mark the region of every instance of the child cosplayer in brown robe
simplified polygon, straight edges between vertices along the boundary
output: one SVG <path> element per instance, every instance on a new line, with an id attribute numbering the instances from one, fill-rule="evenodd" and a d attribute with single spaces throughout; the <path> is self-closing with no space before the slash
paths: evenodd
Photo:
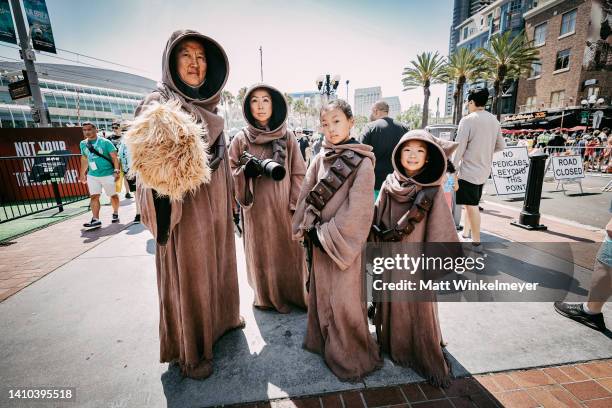
<path id="1" fill-rule="evenodd" d="M 369 233 L 373 213 L 374 159 L 371 147 L 360 143 L 350 137 L 350 130 L 353 124 L 351 108 L 345 101 L 336 100 L 323 107 L 320 114 L 321 124 L 325 138 L 322 152 L 315 156 L 306 174 L 293 220 L 294 240 L 306 239 L 313 245 L 312 266 L 309 283 L 309 299 L 306 337 L 303 345 L 307 350 L 321 354 L 329 367 L 341 380 L 357 381 L 383 365 L 377 345 L 369 333 L 365 304 L 362 299 L 361 251 Z"/>
<path id="2" fill-rule="evenodd" d="M 392 153 L 393 173 L 388 175 L 381 188 L 375 208 L 374 223 L 372 240 L 379 242 L 392 241 L 409 242 L 441 242 L 445 243 L 458 242 L 455 225 L 442 188 L 443 181 L 447 168 L 447 157 L 456 147 L 457 143 L 442 141 L 424 130 L 412 130 L 404 135 Z M 376 313 L 374 320 L 377 329 L 378 339 L 383 351 L 389 353 L 392 360 L 398 364 L 412 368 L 435 386 L 447 386 L 450 382 L 451 368 L 445 356 L 441 345 L 442 339 L 434 293 L 431 292 L 431 302 L 418 302 L 398 301 L 377 303 Z M 421 221 L 413 223 L 402 235 L 382 234 L 398 226 L 398 221 L 413 208 L 415 201 L 427 196 L 431 206 Z"/>
<path id="3" fill-rule="evenodd" d="M 255 293 L 254 305 L 259 308 L 276 310 L 281 313 L 289 313 L 291 304 L 305 310 L 307 294 L 305 287 L 307 275 L 304 251 L 300 244 L 292 240 L 291 219 L 296 206 L 306 167 L 293 132 L 287 130 L 287 104 L 282 94 L 273 87 L 261 84 L 253 87 L 245 95 L 243 111 L 248 126 L 234 136 L 229 150 L 230 162 L 234 183 L 235 198 L 241 206 L 244 224 L 244 242 L 248 280 Z M 244 157 L 244 151 L 260 160 L 272 159 L 286 170 L 283 179 L 275 180 L 270 173 L 262 173 L 253 160 Z"/>

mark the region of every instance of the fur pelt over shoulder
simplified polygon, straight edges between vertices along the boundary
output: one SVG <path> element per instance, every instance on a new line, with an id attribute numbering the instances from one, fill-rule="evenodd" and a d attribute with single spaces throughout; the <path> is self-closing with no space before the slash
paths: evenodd
<path id="1" fill-rule="evenodd" d="M 139 114 L 131 124 L 125 138 L 132 160 L 130 172 L 138 176 L 140 182 L 146 186 L 155 189 L 159 195 L 169 197 L 171 201 L 182 201 L 185 194 L 195 193 L 202 184 L 210 182 L 211 172 L 207 151 L 208 146 L 205 140 L 207 129 L 201 125 L 196 123 L 192 116 L 182 110 L 179 103 L 170 101 L 162 103 L 154 102 Z"/>

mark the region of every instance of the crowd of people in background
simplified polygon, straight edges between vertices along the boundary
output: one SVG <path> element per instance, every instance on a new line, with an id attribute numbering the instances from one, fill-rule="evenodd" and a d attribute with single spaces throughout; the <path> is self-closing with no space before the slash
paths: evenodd
<path id="1" fill-rule="evenodd" d="M 520 131 L 511 135 L 506 135 L 506 141 L 508 145 L 526 146 L 530 151 L 535 148 L 544 149 L 548 154 L 565 155 L 580 155 L 583 160 L 585 171 L 592 171 L 612 173 L 612 137 L 610 128 L 606 128 L 600 129 L 587 129 L 570 132 L 565 129 L 558 129 L 539 131 L 528 130 Z"/>

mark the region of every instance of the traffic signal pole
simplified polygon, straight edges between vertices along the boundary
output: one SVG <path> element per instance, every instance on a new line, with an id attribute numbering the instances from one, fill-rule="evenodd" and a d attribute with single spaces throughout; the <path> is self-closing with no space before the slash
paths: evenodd
<path id="1" fill-rule="evenodd" d="M 35 59 L 35 53 L 31 46 L 29 31 L 26 27 L 26 23 L 22 12 L 20 0 L 11 0 L 11 4 L 14 18 L 19 38 L 20 48 L 21 46 L 20 55 L 24 62 L 34 103 L 34 108 L 38 110 L 41 127 L 48 127 L 49 125 L 38 78 L 34 63 Z"/>

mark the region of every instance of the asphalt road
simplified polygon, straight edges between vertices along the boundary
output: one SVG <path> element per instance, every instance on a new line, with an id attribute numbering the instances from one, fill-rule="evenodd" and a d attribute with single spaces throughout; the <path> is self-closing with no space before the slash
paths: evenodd
<path id="1" fill-rule="evenodd" d="M 612 215 L 609 211 L 611 204 L 612 192 L 602 192 L 602 189 L 612 178 L 607 176 L 593 176 L 587 175 L 582 182 L 583 195 L 580 191 L 580 187 L 576 184 L 566 185 L 566 194 L 558 187 L 556 182 L 544 182 L 540 210 L 540 214 L 549 215 L 573 221 L 582 224 L 602 228 L 606 225 Z M 482 199 L 486 201 L 491 201 L 518 208 L 522 208 L 524 199 L 509 199 L 503 196 L 497 196 L 493 182 L 489 179 L 486 184 Z"/>

